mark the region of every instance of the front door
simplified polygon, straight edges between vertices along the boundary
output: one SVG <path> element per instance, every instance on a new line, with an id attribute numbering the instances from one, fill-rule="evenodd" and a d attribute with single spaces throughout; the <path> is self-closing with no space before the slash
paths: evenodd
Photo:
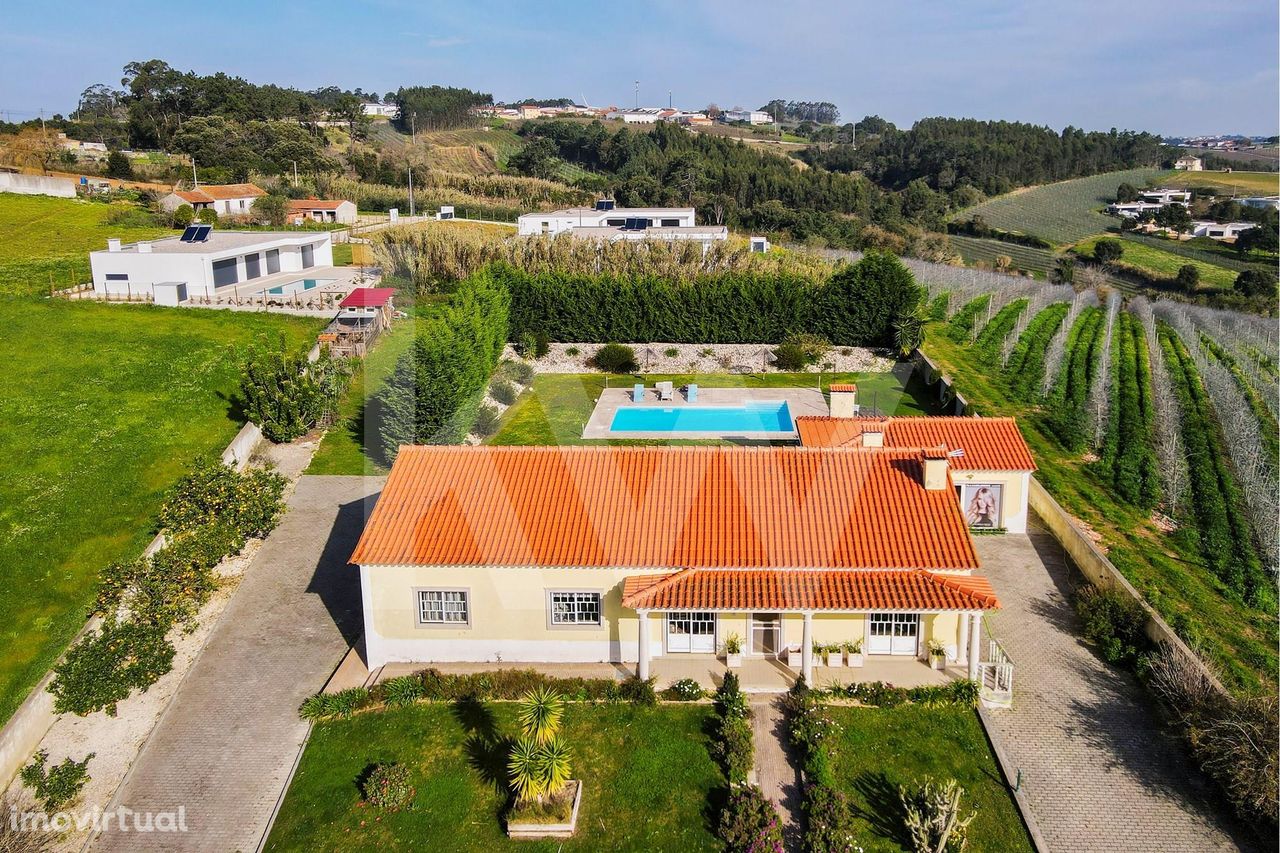
<path id="1" fill-rule="evenodd" d="M 751 616 L 751 632 L 749 653 L 776 657 L 779 651 L 781 621 L 780 614 L 774 613 L 756 613 Z"/>
<path id="2" fill-rule="evenodd" d="M 714 613 L 706 612 L 691 612 L 689 613 L 670 613 L 667 618 L 668 630 L 667 651 L 673 653 L 679 652 L 690 653 L 715 653 L 715 638 L 716 618 Z"/>
<path id="3" fill-rule="evenodd" d="M 919 614 L 887 613 L 872 613 L 869 617 L 869 639 L 866 650 L 870 654 L 916 655 L 918 651 Z"/>

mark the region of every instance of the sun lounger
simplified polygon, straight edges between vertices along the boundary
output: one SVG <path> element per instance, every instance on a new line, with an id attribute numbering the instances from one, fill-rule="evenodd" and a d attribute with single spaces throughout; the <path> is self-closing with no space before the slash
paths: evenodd
<path id="1" fill-rule="evenodd" d="M 673 382 L 668 381 L 664 382 L 660 382 L 655 385 L 660 400 L 667 401 L 674 399 L 674 386 Z"/>
<path id="2" fill-rule="evenodd" d="M 696 403 L 698 396 L 698 386 L 695 384 L 689 384 L 686 388 L 686 393 L 687 401 L 691 403 Z"/>
<path id="3" fill-rule="evenodd" d="M 644 398 L 645 388 L 643 384 L 635 384 L 633 387 L 632 398 L 633 402 L 642 402 Z"/>

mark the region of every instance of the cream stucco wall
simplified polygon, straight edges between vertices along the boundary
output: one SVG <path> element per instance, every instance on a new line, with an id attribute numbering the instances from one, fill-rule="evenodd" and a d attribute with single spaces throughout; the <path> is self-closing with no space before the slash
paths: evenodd
<path id="1" fill-rule="evenodd" d="M 955 487 L 967 484 L 998 484 L 1002 486 L 1002 525 L 1007 532 L 1021 534 L 1026 532 L 1030 472 L 1006 471 L 957 471 L 953 469 L 950 473 Z"/>

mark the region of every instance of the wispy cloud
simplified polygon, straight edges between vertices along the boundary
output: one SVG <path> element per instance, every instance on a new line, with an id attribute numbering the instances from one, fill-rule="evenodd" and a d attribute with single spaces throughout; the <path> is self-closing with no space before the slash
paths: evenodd
<path id="1" fill-rule="evenodd" d="M 456 36 L 450 36 L 448 37 L 432 37 L 428 39 L 426 43 L 429 48 L 445 48 L 464 44 L 468 41 L 464 38 Z"/>

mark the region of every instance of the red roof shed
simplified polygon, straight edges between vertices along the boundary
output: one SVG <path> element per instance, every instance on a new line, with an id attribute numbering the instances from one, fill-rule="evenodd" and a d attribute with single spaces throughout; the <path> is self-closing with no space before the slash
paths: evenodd
<path id="1" fill-rule="evenodd" d="M 386 305 L 395 293 L 395 288 L 372 288 L 363 287 L 355 289 L 340 302 L 340 308 L 365 307 L 381 307 Z"/>

